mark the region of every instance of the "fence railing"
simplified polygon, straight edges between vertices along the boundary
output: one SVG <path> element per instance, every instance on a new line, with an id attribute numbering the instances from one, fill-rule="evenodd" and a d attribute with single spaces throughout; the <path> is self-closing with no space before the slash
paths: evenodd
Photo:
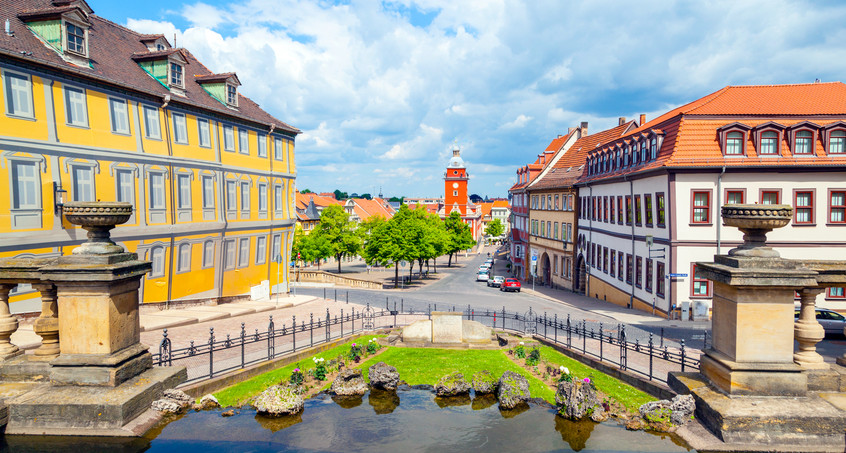
<path id="1" fill-rule="evenodd" d="M 188 382 L 203 380 L 234 370 L 270 360 L 351 335 L 380 328 L 406 325 L 418 319 L 431 319 L 431 311 L 437 311 L 437 304 L 422 311 L 397 309 L 396 302 L 393 308 L 375 309 L 368 304 L 366 309 L 331 315 L 327 308 L 326 314 L 302 319 L 292 316 L 291 321 L 278 324 L 271 315 L 266 330 L 249 332 L 243 322 L 240 331 L 233 339 L 229 333 L 223 339 L 210 328 L 208 338 L 197 343 L 191 341 L 186 347 L 174 348 L 165 328 L 158 352 L 152 355 L 155 366 L 186 366 L 188 370 Z M 591 323 L 587 321 L 536 313 L 531 309 L 523 313 L 506 311 L 476 310 L 469 306 L 462 310 L 465 318 L 477 321 L 495 329 L 539 337 L 575 352 L 628 372 L 640 375 L 647 379 L 666 383 L 668 371 L 698 370 L 700 350 L 687 348 L 682 339 L 678 347 L 657 344 L 651 332 L 646 342 L 627 340 L 627 326 L 622 324 Z"/>

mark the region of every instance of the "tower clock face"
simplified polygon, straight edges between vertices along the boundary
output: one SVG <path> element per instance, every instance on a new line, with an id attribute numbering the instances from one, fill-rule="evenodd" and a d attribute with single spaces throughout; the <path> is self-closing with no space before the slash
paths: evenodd
<path id="1" fill-rule="evenodd" d="M 453 188 L 456 188 L 456 190 L 459 186 L 460 185 L 456 182 L 457 183 L 453 183 Z"/>

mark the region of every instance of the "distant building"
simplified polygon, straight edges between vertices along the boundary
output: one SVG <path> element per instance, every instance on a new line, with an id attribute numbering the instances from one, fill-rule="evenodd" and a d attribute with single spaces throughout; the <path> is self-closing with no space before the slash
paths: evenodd
<path id="1" fill-rule="evenodd" d="M 460 150 L 456 144 L 453 150 L 453 155 L 448 164 L 447 169 L 444 175 L 445 192 L 443 207 L 439 213 L 442 218 L 446 218 L 453 212 L 459 212 L 463 221 L 470 226 L 474 239 L 479 239 L 482 229 L 482 210 L 481 206 L 471 202 L 468 195 L 468 188 L 469 174 L 466 169 L 463 159 L 460 156 Z"/>

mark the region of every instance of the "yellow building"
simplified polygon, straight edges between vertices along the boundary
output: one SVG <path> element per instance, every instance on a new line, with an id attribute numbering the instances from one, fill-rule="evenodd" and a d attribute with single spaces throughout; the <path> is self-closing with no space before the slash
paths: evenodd
<path id="1" fill-rule="evenodd" d="M 10 18 L 5 33 L 0 32 L 0 98 L 5 112 L 0 117 L 0 186 L 7 195 L 0 195 L 0 257 L 66 255 L 85 239 L 85 232 L 62 220 L 62 201 L 128 201 L 136 207 L 131 220 L 112 231 L 112 239 L 153 264 L 153 271 L 145 277 L 142 287 L 143 303 L 199 299 L 219 299 L 247 294 L 264 280 L 286 292 L 288 263 L 295 219 L 294 140 L 299 130 L 278 120 L 238 93 L 239 80 L 235 73 L 213 74 L 186 49 L 173 48 L 163 35 L 142 35 L 96 16 L 83 0 L 23 0 L 0 3 L 3 18 Z M 37 293 L 19 286 L 13 299 L 12 311 L 38 311 Z"/>

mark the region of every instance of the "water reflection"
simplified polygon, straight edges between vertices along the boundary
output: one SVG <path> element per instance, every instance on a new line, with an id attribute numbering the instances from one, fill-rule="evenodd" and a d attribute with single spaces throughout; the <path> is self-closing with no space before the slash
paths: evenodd
<path id="1" fill-rule="evenodd" d="M 578 452 L 585 448 L 593 430 L 597 424 L 588 420 L 582 421 L 574 421 L 555 415 L 555 430 L 560 433 L 562 440 L 568 444 L 571 449 Z"/>
<path id="2" fill-rule="evenodd" d="M 438 407 L 441 408 L 453 407 L 471 405 L 471 399 L 469 394 L 464 394 L 462 395 L 453 396 L 447 397 L 435 397 L 434 400 Z"/>
<path id="3" fill-rule="evenodd" d="M 518 405 L 511 409 L 505 409 L 501 407 L 499 409 L 501 416 L 506 419 L 510 419 L 515 417 L 529 410 L 530 408 L 529 404 L 525 403 L 526 402 L 522 402 L 518 404 Z"/>
<path id="4" fill-rule="evenodd" d="M 363 396 L 339 396 L 333 395 L 331 398 L 337 405 L 345 409 L 351 409 L 361 405 L 363 401 Z"/>
<path id="5" fill-rule="evenodd" d="M 261 427 L 269 430 L 272 432 L 276 432 L 302 422 L 302 412 L 301 414 L 276 417 L 269 417 L 257 414 L 255 415 L 255 419 Z"/>
<path id="6" fill-rule="evenodd" d="M 498 402 L 496 396 L 493 394 L 476 394 L 472 402 L 472 409 L 477 411 L 486 409 L 492 406 Z"/>
<path id="7" fill-rule="evenodd" d="M 400 404 L 400 398 L 396 391 L 380 390 L 375 389 L 370 392 L 368 399 L 369 404 L 373 407 L 375 413 L 381 415 L 392 413 Z"/>
<path id="8" fill-rule="evenodd" d="M 0 452 L 31 453 L 51 452 L 64 453 L 96 452 L 111 453 L 137 453 L 145 451 L 150 448 L 151 440 L 146 438 L 113 438 L 91 437 L 43 436 L 5 436 L 0 439 Z"/>

